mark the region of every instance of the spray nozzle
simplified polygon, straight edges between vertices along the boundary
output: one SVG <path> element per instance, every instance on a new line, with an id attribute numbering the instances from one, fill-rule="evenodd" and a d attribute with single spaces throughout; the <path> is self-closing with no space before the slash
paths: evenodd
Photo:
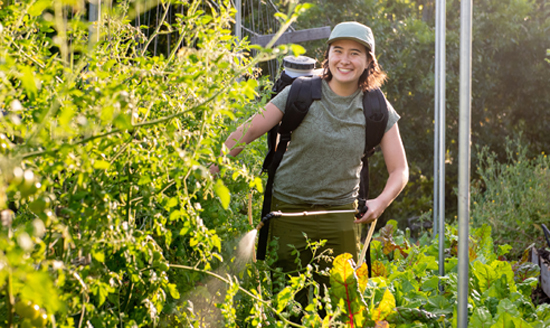
<path id="1" fill-rule="evenodd" d="M 267 222 L 272 218 L 281 216 L 283 214 L 279 211 L 275 211 L 269 213 L 261 219 L 260 223 L 256 226 L 256 230 L 258 230 L 259 231 L 264 225 Z"/>

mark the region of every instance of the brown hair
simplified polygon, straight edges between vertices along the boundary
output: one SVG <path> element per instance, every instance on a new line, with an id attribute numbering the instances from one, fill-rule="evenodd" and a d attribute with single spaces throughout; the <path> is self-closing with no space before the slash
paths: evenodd
<path id="1" fill-rule="evenodd" d="M 370 64 L 360 77 L 358 83 L 359 88 L 364 92 L 368 90 L 373 90 L 381 87 L 387 78 L 386 74 L 378 63 L 375 56 L 373 54 L 369 49 L 365 47 L 367 50 L 367 59 L 370 59 Z M 327 82 L 331 80 L 333 76 L 329 68 L 328 60 L 330 44 L 325 51 L 325 58 L 322 64 L 323 69 L 323 73 L 322 78 L 326 80 Z"/>

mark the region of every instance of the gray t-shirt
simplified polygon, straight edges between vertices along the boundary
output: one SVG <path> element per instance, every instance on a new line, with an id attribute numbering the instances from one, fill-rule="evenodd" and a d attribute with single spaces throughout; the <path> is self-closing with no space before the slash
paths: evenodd
<path id="1" fill-rule="evenodd" d="M 336 94 L 331 90 L 327 82 L 322 80 L 322 100 L 314 101 L 304 119 L 297 129 L 292 133 L 290 142 L 276 173 L 273 186 L 273 192 L 274 196 L 284 202 L 294 204 L 339 205 L 353 203 L 358 195 L 362 163 L 361 158 L 364 152 L 365 136 L 365 120 L 362 103 L 363 94 L 360 89 L 350 96 L 343 97 Z M 284 113 L 287 99 L 290 88 L 288 87 L 270 101 Z M 388 101 L 389 118 L 386 129 L 387 132 L 400 118 Z"/>

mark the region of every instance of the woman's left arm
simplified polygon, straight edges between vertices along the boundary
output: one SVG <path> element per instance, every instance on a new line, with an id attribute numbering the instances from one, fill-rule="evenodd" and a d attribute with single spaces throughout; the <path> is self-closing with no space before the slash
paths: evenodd
<path id="1" fill-rule="evenodd" d="M 385 210 L 399 194 L 403 189 L 408 181 L 409 171 L 405 152 L 399 131 L 397 123 L 395 123 L 392 128 L 385 133 L 380 144 L 389 176 L 385 186 L 383 190 L 377 198 L 367 200 L 368 210 L 361 219 L 354 222 L 358 223 L 369 223 L 380 217 Z"/>

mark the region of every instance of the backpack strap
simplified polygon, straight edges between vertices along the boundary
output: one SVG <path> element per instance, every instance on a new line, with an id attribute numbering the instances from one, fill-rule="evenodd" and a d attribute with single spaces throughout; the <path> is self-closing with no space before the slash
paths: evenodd
<path id="1" fill-rule="evenodd" d="M 388 111 L 387 102 L 384 95 L 379 88 L 365 92 L 363 99 L 363 109 L 366 121 L 366 131 L 365 150 L 362 160 L 363 164 L 360 176 L 360 184 L 359 197 L 365 200 L 368 200 L 369 187 L 369 171 L 368 158 L 374 153 L 375 147 L 379 145 L 385 133 L 388 119 Z"/>
<path id="2" fill-rule="evenodd" d="M 268 168 L 272 164 L 277 143 L 278 131 L 280 123 L 271 129 L 267 134 L 267 144 L 268 148 L 267 153 L 262 166 L 262 173 L 267 172 Z M 292 84 L 295 78 L 288 76 L 284 70 L 281 75 L 276 81 L 272 89 L 273 94 L 271 98 L 272 99 L 278 94 L 287 86 Z"/>
<path id="3" fill-rule="evenodd" d="M 377 89 L 365 92 L 363 99 L 363 109 L 366 121 L 366 132 L 365 149 L 362 161 L 362 167 L 360 175 L 360 183 L 359 198 L 366 202 L 369 195 L 369 168 L 368 157 L 374 155 L 375 147 L 379 145 L 385 133 L 388 119 L 388 109 L 386 100 L 380 89 Z M 368 269 L 368 278 L 372 277 L 372 271 L 370 251 L 370 243 L 366 252 L 366 262 Z M 365 242 L 367 229 L 362 229 L 361 242 Z"/>
<path id="4" fill-rule="evenodd" d="M 271 140 L 272 146 L 269 145 L 270 139 L 268 135 L 268 141 L 269 151 L 264 162 L 262 170 L 268 172 L 268 177 L 264 193 L 264 197 L 262 211 L 262 217 L 266 216 L 271 210 L 271 201 L 273 194 L 272 188 L 275 174 L 290 141 L 292 132 L 300 125 L 314 100 L 320 100 L 322 95 L 322 79 L 318 76 L 307 77 L 303 76 L 295 79 L 292 83 L 290 91 L 287 100 L 284 115 L 280 125 L 276 126 L 279 137 L 279 141 L 275 148 L 275 139 Z M 261 260 L 265 259 L 269 227 L 269 222 L 268 220 L 260 230 L 259 235 L 257 253 L 257 259 Z"/>

